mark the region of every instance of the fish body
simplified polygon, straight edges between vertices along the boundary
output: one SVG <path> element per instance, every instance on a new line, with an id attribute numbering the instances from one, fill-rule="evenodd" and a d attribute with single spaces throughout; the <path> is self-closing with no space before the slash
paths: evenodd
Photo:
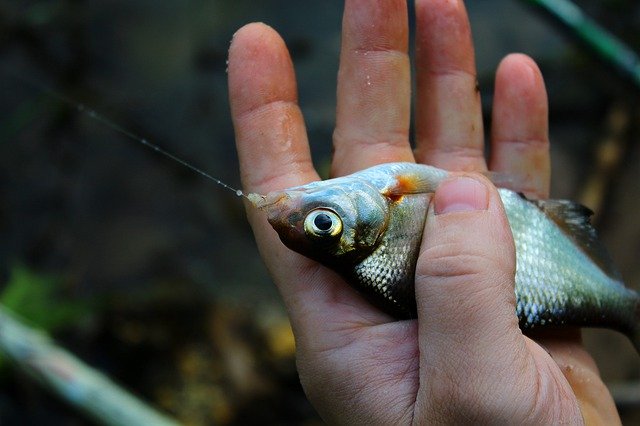
<path id="1" fill-rule="evenodd" d="M 321 263 L 341 274 L 346 281 L 376 306 L 397 318 L 415 318 L 417 314 L 414 289 L 414 274 L 430 198 L 440 183 L 449 176 L 448 172 L 434 167 L 409 163 L 387 163 L 346 176 L 273 192 L 264 196 L 252 196 L 256 205 L 266 211 L 269 221 L 287 247 Z M 640 295 L 624 286 L 589 222 L 590 210 L 573 202 L 556 200 L 529 200 L 514 191 L 502 188 L 499 192 L 511 227 L 516 249 L 516 273 L 515 277 L 516 311 L 522 330 L 543 327 L 567 326 L 612 328 L 628 335 L 640 353 Z"/>

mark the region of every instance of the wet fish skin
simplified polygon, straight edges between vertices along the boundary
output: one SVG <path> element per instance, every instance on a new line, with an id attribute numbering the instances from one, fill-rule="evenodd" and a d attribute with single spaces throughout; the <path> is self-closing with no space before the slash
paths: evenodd
<path id="1" fill-rule="evenodd" d="M 260 199 L 255 205 L 267 211 L 268 219 L 286 246 L 337 271 L 355 288 L 376 306 L 399 319 L 416 317 L 414 274 L 430 197 L 440 183 L 449 176 L 448 172 L 434 167 L 409 163 L 387 163 L 346 176 L 274 192 Z M 532 201 L 513 191 L 501 188 L 499 192 L 511 227 L 516 249 L 516 312 L 522 330 L 543 327 L 570 326 L 611 328 L 627 334 L 640 354 L 640 295 L 624 286 L 588 221 L 588 209 L 568 201 Z"/>
<path id="2" fill-rule="evenodd" d="M 517 312 L 521 328 L 526 329 L 548 325 L 612 328 L 631 336 L 634 344 L 638 348 L 638 318 L 640 307 L 640 296 L 632 290 L 625 287 L 605 251 L 598 255 L 606 257 L 602 260 L 611 270 L 606 272 L 592 260 L 572 238 L 532 202 L 528 201 L 514 191 L 499 189 L 512 232 L 516 249 L 516 278 Z M 585 222 L 586 232 L 594 232 L 589 224 Z M 600 245 L 596 240 L 587 243 Z M 570 202 L 564 202 L 568 205 L 576 205 Z"/>

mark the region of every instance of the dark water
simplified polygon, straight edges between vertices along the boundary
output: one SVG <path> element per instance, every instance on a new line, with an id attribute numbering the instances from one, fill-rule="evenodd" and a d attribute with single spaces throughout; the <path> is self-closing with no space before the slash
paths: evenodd
<path id="1" fill-rule="evenodd" d="M 329 162 L 340 38 L 341 2 L 246 1 L 66 1 L 0 1 L 0 248 L 0 275 L 5 283 L 14 264 L 21 264 L 36 272 L 59 276 L 65 298 L 96 301 L 100 307 L 79 331 L 71 325 L 61 336 L 99 365 L 134 364 L 123 352 L 100 364 L 100 344 L 124 344 L 115 329 L 114 316 L 147 318 L 140 321 L 155 331 L 158 310 L 166 313 L 168 323 L 184 321 L 207 322 L 213 309 L 219 321 L 240 322 L 243 330 L 257 328 L 266 316 L 283 316 L 279 301 L 255 249 L 239 198 L 135 143 L 16 78 L 16 74 L 95 108 L 118 124 L 180 156 L 233 186 L 240 186 L 226 91 L 226 54 L 233 32 L 250 21 L 264 21 L 278 30 L 288 44 L 297 70 L 300 98 L 317 166 Z M 490 108 L 493 73 L 501 58 L 512 51 L 524 52 L 537 59 L 547 80 L 551 110 L 554 167 L 553 196 L 580 199 L 597 162 L 596 147 L 608 135 L 608 120 L 617 106 L 630 121 L 622 134 L 624 157 L 606 183 L 604 202 L 596 206 L 603 237 L 629 283 L 637 288 L 640 282 L 640 222 L 636 213 L 640 196 L 637 95 L 613 72 L 581 49 L 545 17 L 515 0 L 470 1 L 468 6 L 476 43 L 479 78 L 487 113 Z M 627 341 L 609 333 L 590 333 L 587 340 L 597 356 L 607 381 L 638 380 L 640 363 Z M 579 3 L 636 49 L 639 45 L 638 7 L 631 2 L 617 2 L 608 9 L 597 1 Z M 163 383 L 139 384 L 130 374 L 131 370 L 108 369 L 152 400 Z M 219 305 L 232 305 L 231 313 L 219 314 Z M 236 406 L 229 423 L 241 419 Z M 0 417 L 12 409 L 0 404 Z M 285 367 L 285 381 L 296 375 Z M 82 343 L 82 332 L 95 346 Z M 637 419 L 638 410 L 623 413 Z M 206 383 L 223 386 L 215 378 Z M 256 346 L 249 337 L 243 344 Z M 307 416 L 305 407 L 296 415 Z"/>

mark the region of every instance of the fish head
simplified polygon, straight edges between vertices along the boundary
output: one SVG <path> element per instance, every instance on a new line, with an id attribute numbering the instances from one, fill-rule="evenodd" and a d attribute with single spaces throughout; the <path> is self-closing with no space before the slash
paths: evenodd
<path id="1" fill-rule="evenodd" d="M 355 263 L 369 255 L 375 248 L 388 223 L 389 210 L 388 203 L 377 189 L 365 183 L 342 178 L 332 180 L 317 182 L 302 186 L 269 193 L 255 205 L 267 212 L 268 220 L 284 244 L 291 249 L 328 266 L 345 266 Z"/>

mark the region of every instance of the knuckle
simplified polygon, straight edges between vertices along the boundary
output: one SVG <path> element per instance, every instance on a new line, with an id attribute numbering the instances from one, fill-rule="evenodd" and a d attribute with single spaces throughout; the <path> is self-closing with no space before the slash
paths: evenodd
<path id="1" fill-rule="evenodd" d="M 426 248 L 420 255 L 416 269 L 416 280 L 421 279 L 426 280 L 456 278 L 464 277 L 471 278 L 476 278 L 485 273 L 485 272 L 492 262 L 483 254 L 471 251 L 462 244 L 442 244 Z"/>

